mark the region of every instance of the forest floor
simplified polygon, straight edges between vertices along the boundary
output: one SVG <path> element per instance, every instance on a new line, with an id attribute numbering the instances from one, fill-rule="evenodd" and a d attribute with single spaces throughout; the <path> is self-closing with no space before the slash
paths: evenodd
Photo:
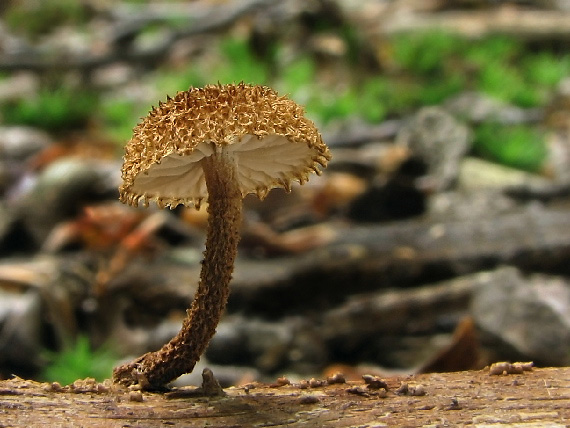
<path id="1" fill-rule="evenodd" d="M 50 19 L 43 1 L 26 11 L 20 0 L 0 0 L 0 427 L 73 426 L 341 426 L 570 426 L 570 131 L 570 12 L 563 2 L 400 1 L 302 0 L 227 0 L 164 2 L 76 2 L 60 1 L 59 21 Z M 164 394 L 129 390 L 104 381 L 118 362 L 160 347 L 177 332 L 195 291 L 205 238 L 206 210 L 180 207 L 174 211 L 137 210 L 117 204 L 121 157 L 136 122 L 160 99 L 192 86 L 243 81 L 271 86 L 306 106 L 334 156 L 325 173 L 289 194 L 275 189 L 262 203 L 252 196 L 245 199 L 242 237 L 226 314 L 195 372 Z M 538 367 L 520 374 L 490 376 L 486 365 L 503 360 L 533 360 Z M 210 367 L 225 388 L 225 396 L 204 398 L 196 388 L 204 366 Z M 324 377 L 341 364 L 347 383 L 298 380 Z M 376 390 L 362 380 L 366 373 L 381 377 Z M 292 382 L 271 381 L 284 373 Z"/>

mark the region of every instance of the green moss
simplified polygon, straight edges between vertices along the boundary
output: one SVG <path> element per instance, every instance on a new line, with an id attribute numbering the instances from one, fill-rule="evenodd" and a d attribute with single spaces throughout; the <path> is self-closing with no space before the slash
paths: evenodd
<path id="1" fill-rule="evenodd" d="M 532 107 L 544 104 L 553 89 L 570 71 L 570 57 L 556 55 L 548 51 L 536 53 L 525 50 L 523 44 L 518 40 L 501 36 L 493 36 L 472 44 L 465 54 L 466 68 L 472 70 L 475 76 L 476 88 L 500 99 L 524 107 Z"/>
<path id="2" fill-rule="evenodd" d="M 466 81 L 463 75 L 459 73 L 455 73 L 453 74 L 446 74 L 442 79 L 435 79 L 424 85 L 422 87 L 418 92 L 418 104 L 423 105 L 434 105 L 439 104 L 454 94 L 459 92 L 466 87 Z"/>
<path id="3" fill-rule="evenodd" d="M 160 70 L 157 75 L 155 83 L 159 91 L 168 94 L 173 95 L 180 91 L 186 90 L 192 86 L 195 87 L 203 87 L 208 81 L 204 75 L 195 67 L 191 66 L 180 70 Z"/>
<path id="4" fill-rule="evenodd" d="M 40 378 L 44 381 L 52 382 L 56 381 L 62 384 L 69 384 L 78 379 L 83 379 L 87 377 L 95 378 L 98 382 L 111 377 L 112 367 L 116 364 L 117 358 L 108 350 L 103 349 L 93 350 L 90 345 L 89 340 L 86 336 L 79 336 L 74 344 L 58 353 L 48 352 L 44 354 L 50 363 L 43 371 Z"/>
<path id="5" fill-rule="evenodd" d="M 352 26 L 347 23 L 344 23 L 339 30 L 340 35 L 344 42 L 347 48 L 345 56 L 350 63 L 357 66 L 363 54 L 362 49 L 363 44 L 360 36 L 356 28 Z"/>
<path id="6" fill-rule="evenodd" d="M 559 58 L 551 54 L 528 53 L 521 42 L 505 36 L 491 36 L 475 42 L 450 33 L 429 31 L 395 35 L 389 41 L 387 52 L 391 55 L 382 74 L 367 74 L 357 67 L 350 81 L 322 83 L 320 66 L 312 56 L 303 54 L 288 63 L 279 63 L 280 45 L 272 46 L 271 52 L 260 56 L 254 53 L 248 39 L 226 38 L 219 44 L 218 57 L 201 64 L 201 68 L 193 66 L 181 71 L 163 73 L 158 87 L 168 93 L 217 81 L 224 83 L 244 81 L 250 83 L 267 84 L 277 87 L 281 93 L 288 94 L 299 103 L 305 105 L 310 116 L 322 123 L 355 115 L 371 122 L 380 121 L 387 117 L 408 114 L 421 106 L 439 104 L 451 96 L 465 90 L 481 91 L 504 101 L 525 107 L 543 105 L 556 84 L 567 74 L 570 67 L 570 57 Z M 346 58 L 352 66 L 360 51 L 357 31 L 348 27 L 336 28 L 352 51 Z M 326 22 L 318 24 L 316 31 L 332 31 L 333 27 Z M 341 85 L 343 89 L 333 89 Z"/>
<path id="7" fill-rule="evenodd" d="M 308 113 L 317 118 L 320 122 L 327 123 L 333 120 L 349 117 L 357 112 L 359 100 L 357 95 L 353 89 L 346 89 L 340 93 L 334 92 L 324 93 L 324 92 L 316 94 L 310 99 L 306 106 Z"/>
<path id="8" fill-rule="evenodd" d="M 536 129 L 526 126 L 521 125 L 513 126 L 508 126 L 495 123 L 484 123 L 475 128 L 475 135 L 474 148 L 475 152 L 481 156 L 505 165 L 524 170 L 535 172 L 540 170 L 547 155 L 547 150 L 545 144 L 543 135 Z"/>
<path id="9" fill-rule="evenodd" d="M 524 76 L 530 84 L 552 88 L 558 84 L 562 78 L 569 75 L 570 71 L 570 55 L 557 56 L 549 52 L 541 52 L 539 53 L 530 55 L 524 58 L 522 66 L 522 71 Z"/>
<path id="10" fill-rule="evenodd" d="M 465 54 L 468 41 L 456 35 L 439 31 L 430 31 L 398 34 L 390 40 L 391 63 L 395 64 L 395 70 L 389 71 L 388 77 L 391 81 L 391 87 L 398 88 L 388 99 L 390 113 L 400 114 L 421 106 L 439 104 L 450 96 L 466 88 L 469 84 L 468 77 L 463 68 L 462 58 Z"/>
<path id="11" fill-rule="evenodd" d="M 36 38 L 62 25 L 77 25 L 85 23 L 88 18 L 87 11 L 82 2 L 74 0 L 56 0 L 44 1 L 40 0 L 38 1 L 16 2 L 4 12 L 4 20 L 8 26 L 13 30 L 31 37 Z"/>
<path id="12" fill-rule="evenodd" d="M 389 81 L 381 77 L 376 77 L 365 81 L 361 88 L 358 100 L 358 113 L 366 120 L 370 122 L 379 122 L 384 119 L 387 113 L 386 100 L 391 94 Z"/>
<path id="13" fill-rule="evenodd" d="M 480 71 L 478 82 L 478 88 L 482 91 L 501 100 L 521 106 L 528 107 L 539 105 L 542 100 L 536 86 L 528 84 L 524 79 L 518 68 L 507 64 L 502 64 L 498 62 L 490 62 Z"/>
<path id="14" fill-rule="evenodd" d="M 50 131 L 56 131 L 60 132 L 85 126 L 96 109 L 98 104 L 98 97 L 93 91 L 80 91 L 67 87 L 62 87 L 55 89 L 42 88 L 35 97 L 16 100 L 5 103 L 1 108 L 2 120 L 8 124 L 20 124 L 38 127 Z"/>
<path id="15" fill-rule="evenodd" d="M 131 138 L 133 129 L 141 117 L 145 116 L 152 107 L 131 100 L 111 98 L 101 102 L 101 105 L 97 113 L 102 127 L 106 136 L 110 138 L 122 147 L 126 141 Z"/>
<path id="16" fill-rule="evenodd" d="M 316 65 L 314 60 L 308 56 L 304 56 L 297 59 L 281 69 L 279 72 L 280 85 L 286 93 L 294 94 L 302 90 L 306 90 L 307 86 L 312 84 L 315 80 L 316 72 Z"/>
<path id="17" fill-rule="evenodd" d="M 413 74 L 426 75 L 435 74 L 444 72 L 448 62 L 452 57 L 461 53 L 466 42 L 460 37 L 449 33 L 438 31 L 430 31 L 428 32 L 420 32 L 406 33 L 395 36 L 392 40 L 392 45 L 393 59 L 400 68 Z"/>
<path id="18" fill-rule="evenodd" d="M 208 83 L 218 82 L 223 83 L 236 83 L 241 81 L 254 84 L 267 84 L 269 79 L 269 64 L 256 56 L 251 49 L 247 40 L 239 38 L 226 38 L 221 41 L 219 47 L 219 56 L 207 63 L 202 62 L 200 67 L 193 65 L 178 70 L 161 70 L 157 77 L 157 85 L 160 90 L 170 94 L 187 89 L 191 86 L 198 87 L 203 86 Z"/>
<path id="19" fill-rule="evenodd" d="M 519 41 L 511 37 L 495 35 L 486 37 L 480 40 L 476 40 L 465 44 L 465 50 L 462 54 L 466 67 L 478 69 L 485 66 L 489 63 L 495 63 L 499 62 L 503 64 L 510 63 L 518 58 L 523 52 L 523 47 Z"/>
<path id="20" fill-rule="evenodd" d="M 267 64 L 259 58 L 256 57 L 249 46 L 247 39 L 229 38 L 222 41 L 220 48 L 223 58 L 223 64 L 217 68 L 214 78 L 222 83 L 233 83 L 243 81 L 247 83 L 262 84 L 266 84 L 269 77 L 269 72 Z"/>
<path id="21" fill-rule="evenodd" d="M 392 60 L 399 70 L 390 77 L 395 81 L 406 79 L 419 83 L 419 93 L 413 97 L 415 106 L 439 103 L 449 96 L 462 90 L 479 90 L 504 101 L 524 107 L 532 107 L 544 104 L 559 81 L 570 72 L 570 56 L 559 57 L 548 52 L 530 53 L 525 49 L 523 43 L 516 39 L 503 36 L 490 36 L 478 41 L 469 41 L 455 35 L 438 32 L 416 33 L 396 35 L 391 41 Z"/>

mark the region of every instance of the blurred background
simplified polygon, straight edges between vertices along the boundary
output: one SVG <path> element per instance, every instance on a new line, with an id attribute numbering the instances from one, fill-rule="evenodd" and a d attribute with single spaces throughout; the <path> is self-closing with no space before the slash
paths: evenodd
<path id="1" fill-rule="evenodd" d="M 538 365 L 570 365 L 570 2 L 566 0 L 489 1 L 479 0 L 198 0 L 194 1 L 2 0 L 0 12 L 0 379 L 12 375 L 65 383 L 84 377 L 109 378 L 113 365 L 159 347 L 175 335 L 196 288 L 205 238 L 206 212 L 180 207 L 172 211 L 128 208 L 117 202 L 123 147 L 137 121 L 169 94 L 210 83 L 244 82 L 271 86 L 304 106 L 331 149 L 334 158 L 323 175 L 288 193 L 274 189 L 264 202 L 247 196 L 239 253 L 227 312 L 200 365 L 211 367 L 224 385 L 237 385 L 256 380 L 321 377 L 342 370 L 350 379 L 368 373 L 449 371 L 480 368 L 496 360 L 532 360 Z M 200 383 L 192 374 L 179 382 Z"/>

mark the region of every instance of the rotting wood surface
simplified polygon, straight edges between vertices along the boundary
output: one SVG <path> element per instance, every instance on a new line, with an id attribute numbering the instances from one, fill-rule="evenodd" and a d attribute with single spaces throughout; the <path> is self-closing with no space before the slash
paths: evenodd
<path id="1" fill-rule="evenodd" d="M 248 391 L 244 388 L 227 388 L 227 396 L 218 398 L 184 397 L 183 389 L 176 394 L 179 398 L 170 398 L 164 394 L 131 392 L 125 389 L 105 388 L 86 388 L 92 392 L 53 392 L 44 384 L 18 379 L 0 381 L 0 427 L 74 426 L 87 427 L 185 427 L 316 426 L 352 427 L 357 426 L 469 426 L 565 427 L 570 425 L 570 367 L 537 369 L 519 374 L 491 376 L 489 370 L 407 376 L 396 376 L 384 378 L 390 389 L 384 398 L 378 390 L 371 390 L 361 381 L 302 389 L 296 384 L 280 386 L 256 385 Z M 397 391 L 404 382 L 411 387 L 420 385 L 426 395 L 398 395 Z"/>

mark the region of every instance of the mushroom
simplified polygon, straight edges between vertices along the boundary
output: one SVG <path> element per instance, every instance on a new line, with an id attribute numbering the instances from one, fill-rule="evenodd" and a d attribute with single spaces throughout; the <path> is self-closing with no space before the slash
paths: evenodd
<path id="1" fill-rule="evenodd" d="M 253 192 L 262 200 L 272 188 L 281 187 L 290 192 L 292 182 L 306 183 L 311 172 L 321 173 L 320 167 L 326 167 L 331 155 L 314 124 L 304 116 L 304 109 L 289 98 L 280 96 L 268 87 L 242 84 L 210 85 L 181 92 L 155 108 L 134 128 L 133 136 L 126 146 L 122 171 L 123 184 L 119 187 L 120 201 L 137 207 L 141 200 L 146 207 L 153 199 L 160 208 L 182 205 L 198 207 L 207 197 L 209 218 L 205 252 L 197 292 L 179 333 L 158 351 L 147 353 L 133 361 L 115 368 L 113 375 L 114 381 L 128 386 L 137 384 L 143 389 L 159 389 L 183 374 L 191 372 L 214 333 L 226 305 L 237 250 L 243 197 Z"/>

